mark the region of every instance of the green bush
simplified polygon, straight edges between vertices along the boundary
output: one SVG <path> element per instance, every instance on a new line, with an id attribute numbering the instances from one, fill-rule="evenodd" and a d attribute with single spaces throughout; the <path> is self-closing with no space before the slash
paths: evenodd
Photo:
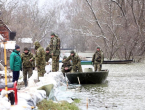
<path id="1" fill-rule="evenodd" d="M 74 104 L 76 103 L 69 104 L 68 102 L 64 101 L 60 103 L 54 103 L 54 102 L 49 100 L 48 102 L 46 99 L 37 104 L 38 108 L 38 110 L 79 110 L 79 108 Z"/>

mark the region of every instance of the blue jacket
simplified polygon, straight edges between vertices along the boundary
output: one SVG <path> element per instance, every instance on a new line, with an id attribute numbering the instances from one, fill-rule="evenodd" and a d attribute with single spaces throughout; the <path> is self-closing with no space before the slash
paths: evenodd
<path id="1" fill-rule="evenodd" d="M 10 58 L 10 69 L 13 71 L 20 71 L 22 67 L 22 63 L 21 59 L 20 52 L 19 52 L 16 50 L 15 50 L 11 53 Z"/>

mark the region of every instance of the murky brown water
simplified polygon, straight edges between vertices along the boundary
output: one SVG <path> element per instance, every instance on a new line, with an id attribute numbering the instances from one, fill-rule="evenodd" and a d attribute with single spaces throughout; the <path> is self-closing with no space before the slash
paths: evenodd
<path id="1" fill-rule="evenodd" d="M 88 97 L 89 101 L 89 106 L 88 110 L 145 110 L 145 64 L 143 63 L 139 63 L 135 64 L 131 64 L 111 65 L 103 65 L 103 69 L 109 69 L 109 75 L 105 84 L 87 85 L 83 85 L 81 89 L 80 95 L 79 95 L 81 99 L 81 104 L 80 102 L 79 107 L 83 110 L 87 110 L 86 107 L 86 100 Z"/>

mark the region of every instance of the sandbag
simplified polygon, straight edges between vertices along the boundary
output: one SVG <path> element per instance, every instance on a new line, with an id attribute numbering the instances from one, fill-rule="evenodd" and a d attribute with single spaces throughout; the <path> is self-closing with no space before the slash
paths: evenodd
<path id="1" fill-rule="evenodd" d="M 49 85 L 45 85 L 37 89 L 40 90 L 45 90 L 46 92 L 46 96 L 49 96 L 50 93 L 53 88 L 54 85 L 52 84 L 47 84 Z"/>

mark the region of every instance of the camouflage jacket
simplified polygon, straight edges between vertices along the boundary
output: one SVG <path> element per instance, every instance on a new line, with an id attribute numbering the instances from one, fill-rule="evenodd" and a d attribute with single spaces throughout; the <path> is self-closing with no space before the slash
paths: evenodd
<path id="1" fill-rule="evenodd" d="M 104 59 L 103 55 L 103 51 L 99 50 L 101 51 L 96 51 L 93 56 L 92 58 L 92 62 L 97 63 L 101 63 L 102 64 Z"/>
<path id="2" fill-rule="evenodd" d="M 51 37 L 50 46 L 49 44 L 50 50 L 51 55 L 53 52 L 53 55 L 59 55 L 60 53 L 60 40 L 57 36 L 52 38 Z"/>
<path id="3" fill-rule="evenodd" d="M 49 53 L 45 53 L 45 59 L 47 63 L 51 57 L 52 58 L 51 54 L 50 56 L 50 51 Z"/>
<path id="4" fill-rule="evenodd" d="M 36 58 L 36 67 L 44 65 L 42 66 L 45 66 L 46 65 L 45 60 L 45 53 L 44 48 L 40 46 L 36 51 L 35 60 Z"/>
<path id="5" fill-rule="evenodd" d="M 64 61 L 61 69 L 65 69 L 63 68 L 68 67 L 69 71 L 70 70 L 72 69 L 72 65 L 70 61 Z"/>
<path id="6" fill-rule="evenodd" d="M 73 66 L 75 66 L 79 67 L 81 64 L 81 60 L 77 54 L 76 56 L 76 52 L 74 56 L 71 56 L 71 55 L 64 61 L 62 61 L 62 63 L 66 61 L 72 60 Z"/>
<path id="7" fill-rule="evenodd" d="M 23 53 L 21 54 L 22 64 L 23 68 L 24 68 L 27 67 L 25 68 L 31 67 L 29 68 L 34 67 L 35 67 L 35 61 L 33 60 L 31 61 L 29 60 L 33 58 L 33 54 L 29 52 L 28 53 L 28 54 Z"/>

